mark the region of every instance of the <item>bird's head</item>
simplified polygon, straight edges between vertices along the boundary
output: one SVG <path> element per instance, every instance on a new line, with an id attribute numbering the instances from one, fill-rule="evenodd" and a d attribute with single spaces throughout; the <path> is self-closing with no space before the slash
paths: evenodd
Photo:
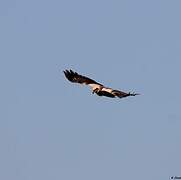
<path id="1" fill-rule="evenodd" d="M 92 94 L 97 93 L 101 90 L 99 88 L 95 88 L 94 90 L 93 88 Z"/>

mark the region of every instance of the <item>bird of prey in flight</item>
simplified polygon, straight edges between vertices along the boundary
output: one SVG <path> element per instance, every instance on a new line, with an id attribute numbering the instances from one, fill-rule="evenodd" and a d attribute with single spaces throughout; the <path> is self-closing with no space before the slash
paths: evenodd
<path id="1" fill-rule="evenodd" d="M 76 72 L 75 72 L 70 69 L 71 70 L 67 70 L 63 71 L 65 75 L 65 76 L 70 82 L 74 83 L 78 83 L 86 85 L 88 85 L 92 88 L 92 92 L 93 94 L 95 93 L 99 96 L 104 96 L 108 97 L 113 98 L 117 97 L 122 98 L 130 96 L 135 96 L 140 94 L 136 93 L 127 92 L 129 93 L 127 93 L 119 90 L 115 90 L 111 88 L 107 87 L 85 76 L 81 75 Z"/>

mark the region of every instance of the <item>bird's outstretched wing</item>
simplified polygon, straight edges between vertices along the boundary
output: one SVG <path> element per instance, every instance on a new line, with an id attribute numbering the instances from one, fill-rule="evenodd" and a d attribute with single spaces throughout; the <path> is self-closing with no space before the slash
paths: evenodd
<path id="1" fill-rule="evenodd" d="M 65 75 L 65 76 L 70 82 L 74 83 L 78 83 L 88 85 L 92 88 L 93 92 L 94 93 L 95 93 L 99 96 L 105 96 L 113 98 L 116 97 L 123 98 L 129 96 L 135 96 L 140 94 L 134 93 L 127 93 L 119 90 L 115 90 L 111 88 L 106 87 L 103 85 L 99 83 L 94 80 L 82 75 L 78 74 L 78 73 L 73 71 L 70 69 L 71 70 L 67 70 L 63 71 Z"/>
<path id="2" fill-rule="evenodd" d="M 101 85 L 101 84 L 85 76 L 81 75 L 76 72 L 75 72 L 70 69 L 71 70 L 67 70 L 63 71 L 65 75 L 66 78 L 70 81 L 74 83 L 78 83 L 87 85 L 92 84 L 94 84 Z"/>
<path id="3" fill-rule="evenodd" d="M 135 93 L 130 93 L 132 92 L 127 93 L 119 90 L 114 90 L 110 93 L 120 98 L 123 98 L 129 96 L 134 96 L 139 95 L 141 94 Z"/>

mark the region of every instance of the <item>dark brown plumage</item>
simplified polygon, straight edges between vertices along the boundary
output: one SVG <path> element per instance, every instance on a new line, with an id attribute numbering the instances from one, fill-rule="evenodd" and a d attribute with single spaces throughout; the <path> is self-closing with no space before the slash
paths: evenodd
<path id="1" fill-rule="evenodd" d="M 128 93 L 121 91 L 112 89 L 112 88 L 105 87 L 105 86 L 85 76 L 81 75 L 76 72 L 75 72 L 70 69 L 71 70 L 67 70 L 63 71 L 65 76 L 70 82 L 74 83 L 78 83 L 88 85 L 92 88 L 92 93 L 96 93 L 99 96 L 103 96 L 110 97 L 112 98 L 117 97 L 121 98 L 129 96 L 133 96 L 140 95 L 137 93 Z"/>
<path id="2" fill-rule="evenodd" d="M 65 69 L 64 73 L 67 79 L 72 82 L 74 83 L 87 84 L 85 85 L 92 84 L 100 84 L 95 81 L 85 76 L 83 76 L 79 74 L 78 73 L 71 70 L 70 71 L 66 70 Z"/>

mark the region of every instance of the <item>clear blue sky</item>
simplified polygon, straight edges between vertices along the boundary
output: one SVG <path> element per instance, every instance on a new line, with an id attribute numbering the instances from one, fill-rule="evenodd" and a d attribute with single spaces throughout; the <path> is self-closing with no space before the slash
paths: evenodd
<path id="1" fill-rule="evenodd" d="M 181 176 L 180 166 L 181 160 L 181 34 L 181 0 L 154 0 L 150 1 L 140 0 L 111 1 L 103 0 L 50 0 L 0 0 L 0 7 L 0 144 L 0 179 L 5 180 L 98 180 L 131 180 L 166 180 L 173 176 Z M 122 99 L 112 99 L 92 95 L 89 88 L 69 83 L 64 77 L 62 71 L 66 68 L 71 68 L 108 86 L 126 91 L 133 91 L 143 94 L 139 96 Z"/>

